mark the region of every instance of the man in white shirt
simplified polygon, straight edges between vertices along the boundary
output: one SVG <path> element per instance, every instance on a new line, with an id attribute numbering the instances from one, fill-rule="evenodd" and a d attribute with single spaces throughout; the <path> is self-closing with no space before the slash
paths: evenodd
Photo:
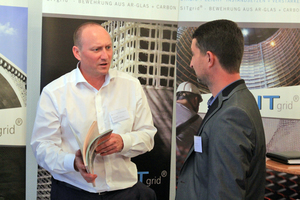
<path id="1" fill-rule="evenodd" d="M 52 177 L 51 199 L 61 200 L 72 199 L 131 199 L 157 199 L 154 191 L 137 181 L 137 167 L 130 159 L 153 149 L 156 129 L 153 125 L 152 115 L 142 87 L 138 80 L 125 73 L 110 69 L 111 61 L 113 53 L 111 37 L 105 29 L 96 23 L 89 22 L 78 27 L 74 34 L 73 55 L 79 60 L 77 68 L 48 84 L 42 91 L 38 106 L 36 118 L 31 141 L 31 145 L 39 165 L 49 171 Z M 71 130 L 70 125 L 82 142 L 93 121 L 97 121 L 100 133 L 108 129 L 114 130 L 108 141 L 96 148 L 97 155 L 94 162 L 94 174 L 87 173 L 81 155 L 77 141 Z"/>

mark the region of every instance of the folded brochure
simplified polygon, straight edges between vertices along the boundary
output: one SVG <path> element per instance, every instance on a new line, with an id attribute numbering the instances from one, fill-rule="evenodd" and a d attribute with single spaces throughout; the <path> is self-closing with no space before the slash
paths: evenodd
<path id="1" fill-rule="evenodd" d="M 90 127 L 83 143 L 81 141 L 75 132 L 73 128 L 69 125 L 74 135 L 81 150 L 82 155 L 84 164 L 88 173 L 94 173 L 94 160 L 96 156 L 96 152 L 95 151 L 96 147 L 105 142 L 108 140 L 112 131 L 111 129 L 105 131 L 101 133 L 99 133 L 98 128 L 97 121 L 94 121 Z M 95 183 L 93 183 L 94 188 L 95 187 Z"/>

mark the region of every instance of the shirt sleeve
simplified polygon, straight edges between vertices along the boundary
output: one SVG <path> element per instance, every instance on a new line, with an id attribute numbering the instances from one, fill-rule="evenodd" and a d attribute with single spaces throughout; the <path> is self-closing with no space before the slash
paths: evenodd
<path id="1" fill-rule="evenodd" d="M 124 143 L 124 147 L 121 152 L 122 155 L 128 157 L 134 157 L 144 153 L 153 149 L 154 145 L 154 137 L 157 131 L 153 124 L 152 114 L 145 94 L 141 85 L 137 88 L 136 98 L 137 100 L 136 104 L 136 108 L 132 130 L 131 132 L 125 134 L 121 134 Z"/>
<path id="2" fill-rule="evenodd" d="M 39 165 L 44 168 L 50 172 L 54 172 L 60 174 L 75 171 L 74 166 L 74 162 L 75 154 L 68 153 L 62 150 L 62 142 L 60 120 L 55 103 L 55 98 L 51 96 L 50 92 L 44 89 L 40 97 L 37 108 L 37 112 L 35 122 L 31 139 L 31 146 L 34 154 Z"/>
<path id="3" fill-rule="evenodd" d="M 208 187 L 208 199 L 245 199 L 247 179 L 251 160 L 255 143 L 254 132 L 255 134 L 255 129 L 251 120 L 246 113 L 246 112 L 239 108 L 231 107 L 224 112 L 217 118 L 218 124 L 213 125 L 211 132 L 213 134 L 209 139 L 209 147 L 208 180 L 209 180 Z"/>

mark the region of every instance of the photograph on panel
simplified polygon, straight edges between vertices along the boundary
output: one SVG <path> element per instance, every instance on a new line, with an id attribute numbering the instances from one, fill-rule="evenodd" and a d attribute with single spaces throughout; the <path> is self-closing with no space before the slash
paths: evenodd
<path id="1" fill-rule="evenodd" d="M 7 6 L 0 6 L 0 87 L 0 119 L 0 164 L 1 168 L 0 181 L 0 198 L 7 199 L 25 199 L 25 163 L 26 157 L 25 153 L 26 149 L 25 145 L 26 143 L 26 122 L 27 80 L 27 29 L 28 9 L 23 7 Z"/>

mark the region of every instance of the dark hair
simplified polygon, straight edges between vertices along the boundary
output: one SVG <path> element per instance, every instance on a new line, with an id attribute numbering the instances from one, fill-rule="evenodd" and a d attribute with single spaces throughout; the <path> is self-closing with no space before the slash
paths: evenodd
<path id="1" fill-rule="evenodd" d="M 89 26 L 101 26 L 100 24 L 93 22 L 86 22 L 82 24 L 78 27 L 76 29 L 74 32 L 73 37 L 74 46 L 78 46 L 76 47 L 81 48 L 81 36 L 83 29 Z"/>
<path id="2" fill-rule="evenodd" d="M 237 24 L 231 21 L 227 20 L 217 20 L 208 22 L 198 27 L 194 32 L 193 36 L 197 41 L 197 47 L 200 49 L 201 53 L 205 53 L 208 51 L 210 51 L 217 56 L 222 67 L 229 73 L 234 73 L 239 72 L 240 66 L 242 60 L 244 49 L 244 40 L 243 35 L 240 29 Z"/>

